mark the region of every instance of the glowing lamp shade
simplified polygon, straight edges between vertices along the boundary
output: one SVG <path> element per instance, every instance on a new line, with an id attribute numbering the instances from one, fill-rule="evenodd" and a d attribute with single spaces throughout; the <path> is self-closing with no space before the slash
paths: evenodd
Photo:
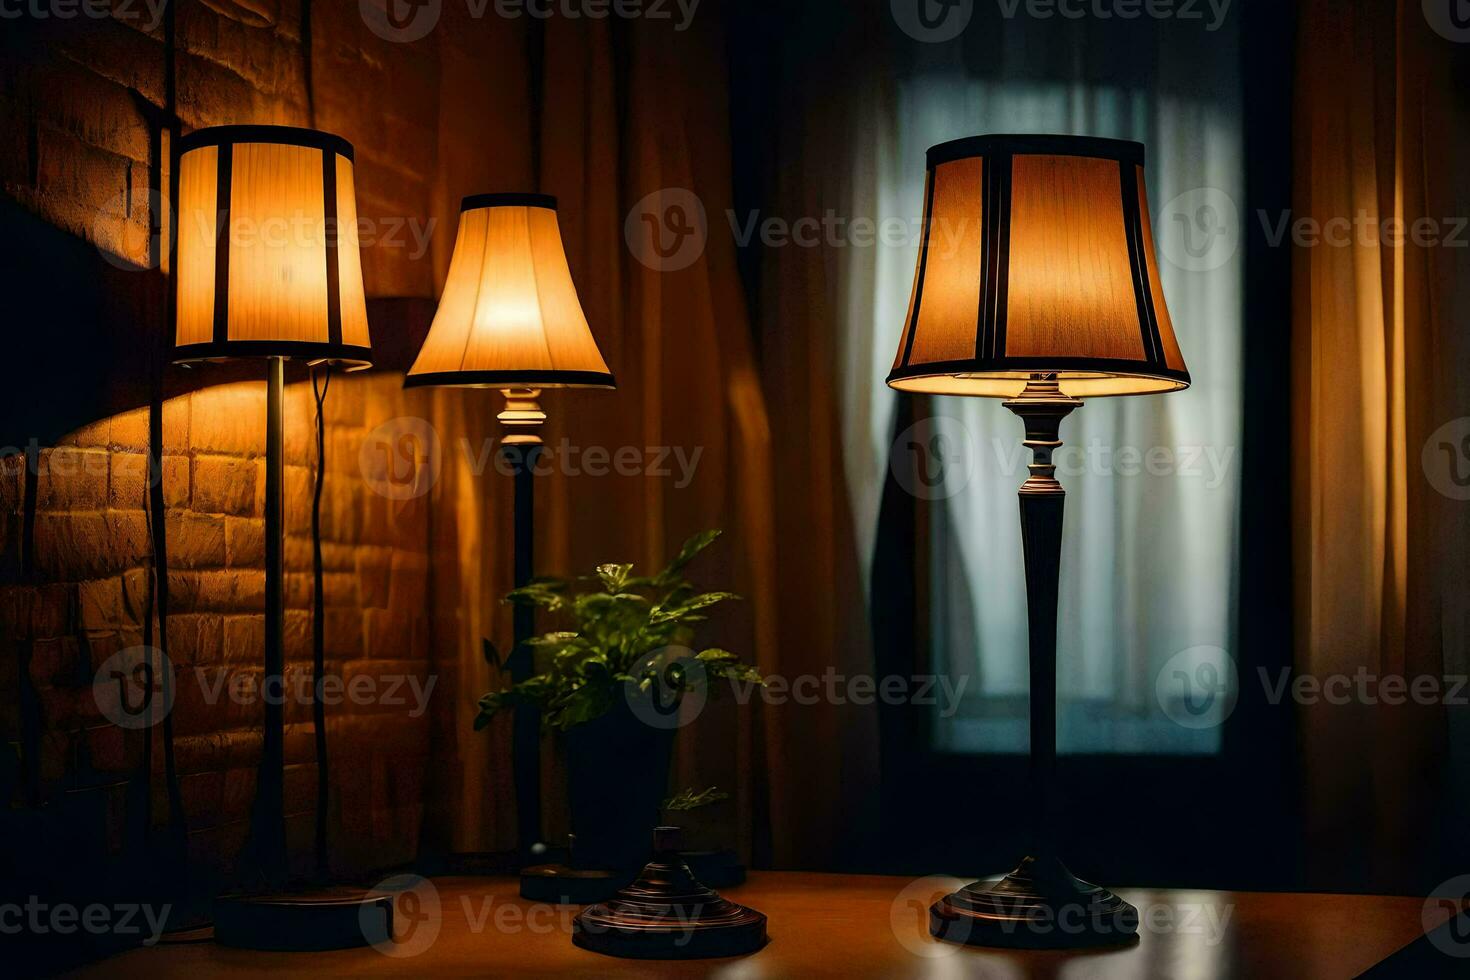
<path id="1" fill-rule="evenodd" d="M 177 276 L 177 320 L 174 359 L 181 362 L 238 357 L 280 357 L 339 362 L 350 368 L 368 366 L 371 354 L 357 227 L 352 146 L 338 137 L 316 131 L 276 126 L 223 126 L 195 131 L 180 140 Z"/>
<path id="2" fill-rule="evenodd" d="M 1054 375 L 1064 393 L 1077 398 L 1173 391 L 1191 383 L 1164 299 L 1144 185 L 1144 147 L 1134 142 L 1065 136 L 982 136 L 941 144 L 929 149 L 923 240 L 908 316 L 889 384 L 899 390 L 944 394 L 1016 397 L 1033 375 Z"/>
<path id="3" fill-rule="evenodd" d="M 465 198 L 445 287 L 428 336 L 406 380 L 406 386 L 464 386 L 498 388 L 615 388 L 614 378 L 598 348 L 576 292 L 560 234 L 554 197 L 526 194 L 490 194 Z"/>

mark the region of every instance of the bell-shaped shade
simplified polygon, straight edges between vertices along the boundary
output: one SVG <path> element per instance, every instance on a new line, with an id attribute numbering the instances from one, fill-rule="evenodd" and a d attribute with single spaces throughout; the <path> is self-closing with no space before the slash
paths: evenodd
<path id="1" fill-rule="evenodd" d="M 1164 301 L 1144 183 L 1144 147 L 1134 142 L 1067 136 L 982 136 L 937 145 L 929 150 L 923 240 L 906 326 L 888 384 L 899 390 L 945 394 L 1014 397 L 1032 374 L 1055 374 L 1065 394 L 1084 397 L 1162 392 L 1186 388 L 1191 381 Z"/>
<path id="2" fill-rule="evenodd" d="M 359 244 L 351 145 L 339 137 L 311 130 L 272 126 L 226 126 L 195 131 L 180 140 L 175 361 L 191 361 L 235 357 L 290 357 L 341 362 L 353 368 L 369 365 L 371 353 Z"/>
<path id="3" fill-rule="evenodd" d="M 526 194 L 492 194 L 465 198 L 444 292 L 426 340 L 405 382 L 408 387 L 436 385 L 512 388 L 615 387 L 614 378 L 600 352 L 581 307 L 561 239 L 554 197 Z"/>

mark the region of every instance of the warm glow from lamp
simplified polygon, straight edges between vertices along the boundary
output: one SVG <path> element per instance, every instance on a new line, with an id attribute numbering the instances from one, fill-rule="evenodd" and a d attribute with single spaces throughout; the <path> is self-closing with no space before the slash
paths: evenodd
<path id="1" fill-rule="evenodd" d="M 1054 374 L 1065 394 L 1082 397 L 1163 392 L 1187 387 L 1190 381 L 1161 289 L 1143 175 L 1143 146 L 1133 142 L 1076 137 L 1030 136 L 984 136 L 939 145 L 930 149 L 923 238 L 906 327 L 888 384 L 900 390 L 946 394 L 1015 397 L 1034 374 Z"/>
<path id="2" fill-rule="evenodd" d="M 369 363 L 370 343 L 357 230 L 352 147 L 338 137 L 309 130 L 270 126 L 225 126 L 196 131 L 181 140 L 178 224 L 176 361 L 242 356 L 279 356 L 343 362 L 353 367 Z"/>
<path id="3" fill-rule="evenodd" d="M 407 386 L 446 385 L 513 388 L 614 387 L 614 379 L 597 346 L 579 301 L 562 243 L 554 198 L 539 195 L 497 194 L 465 198 L 445 288 L 430 332 L 406 380 Z"/>

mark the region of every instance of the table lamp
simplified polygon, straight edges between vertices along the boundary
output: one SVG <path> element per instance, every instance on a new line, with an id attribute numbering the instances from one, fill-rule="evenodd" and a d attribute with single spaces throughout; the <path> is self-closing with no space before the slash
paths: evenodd
<path id="1" fill-rule="evenodd" d="M 501 454 L 514 475 L 514 587 L 527 586 L 533 574 L 534 474 L 544 444 L 539 431 L 547 418 L 538 401 L 542 388 L 616 388 L 615 380 L 599 350 L 581 306 L 563 247 L 554 196 L 512 193 L 465 197 L 444 291 L 429 332 L 405 382 L 406 387 L 449 386 L 503 389 L 507 406 L 497 417 L 503 428 Z M 519 706 L 513 718 L 513 767 L 522 860 L 529 860 L 541 842 L 540 787 L 540 718 L 534 707 Z M 519 603 L 514 609 L 514 649 L 507 664 L 516 683 L 529 679 L 535 669 L 529 641 L 535 628 L 533 608 Z"/>
<path id="2" fill-rule="evenodd" d="M 992 135 L 947 142 L 928 150 L 924 233 L 906 325 L 888 385 L 900 391 L 1005 398 L 1003 405 L 1021 418 L 1033 460 L 1019 494 L 1027 593 L 1030 679 L 1031 851 L 1018 868 L 994 885 L 972 884 L 931 906 L 930 931 L 941 939 L 989 946 L 1047 948 L 1118 944 L 1134 941 L 1138 911 L 1109 891 L 1071 876 L 1056 848 L 1056 639 L 1064 490 L 1054 475 L 1060 423 L 1087 398 L 1175 391 L 1191 383 L 1163 297 L 1144 185 L 1144 147 L 1134 142 L 1068 136 Z"/>
<path id="3" fill-rule="evenodd" d="M 284 666 L 283 425 L 285 360 L 334 363 L 353 370 L 370 366 L 371 351 L 357 230 L 352 145 L 337 136 L 311 130 L 276 126 L 223 126 L 196 131 L 180 139 L 173 361 L 184 364 L 238 358 L 264 358 L 267 368 L 265 523 L 265 619 L 262 691 L 280 690 Z M 382 909 L 382 900 L 358 895 L 286 895 L 282 891 L 289 878 L 284 809 L 284 705 L 281 698 L 264 700 L 263 748 L 244 864 L 263 887 L 215 903 L 216 938 L 224 944 L 273 949 L 304 949 L 359 945 L 368 940 L 359 922 L 363 907 Z M 318 799 L 318 820 L 325 820 L 326 800 Z"/>

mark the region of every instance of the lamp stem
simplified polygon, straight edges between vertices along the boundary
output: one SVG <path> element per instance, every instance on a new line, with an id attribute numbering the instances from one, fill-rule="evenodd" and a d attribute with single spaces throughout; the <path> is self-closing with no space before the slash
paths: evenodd
<path id="1" fill-rule="evenodd" d="M 1025 423 L 1025 446 L 1034 453 L 1029 476 L 1019 490 L 1026 577 L 1029 627 L 1032 842 L 1030 852 L 1015 870 L 997 882 L 978 881 L 940 900 L 930 907 L 930 932 L 939 939 L 975 945 L 1043 949 L 1134 943 L 1139 923 L 1137 910 L 1110 891 L 1074 877 L 1059 856 L 1057 836 L 1056 667 L 1058 593 L 1065 493 L 1055 476 L 1054 452 L 1060 447 L 1059 424 L 1082 403 L 1061 393 L 1055 374 L 1032 374 L 1022 394 L 1003 403 Z"/>
<path id="2" fill-rule="evenodd" d="M 1061 393 L 1055 375 L 1034 375 L 1020 396 L 1003 403 L 1025 423 L 1025 446 L 1034 454 L 1028 477 L 1019 492 L 1027 593 L 1030 682 L 1030 753 L 1032 772 L 1033 837 L 1031 852 L 1034 857 L 1056 856 L 1056 762 L 1057 756 L 1056 663 L 1058 600 L 1065 491 L 1055 476 L 1054 453 L 1062 444 L 1058 434 L 1061 422 L 1082 403 Z"/>
<path id="3" fill-rule="evenodd" d="M 265 512 L 265 604 L 264 675 L 262 679 L 262 699 L 264 703 L 263 749 L 259 769 L 252 829 L 257 866 L 268 886 L 283 886 L 288 875 L 284 810 L 284 555 L 283 489 L 284 463 L 283 433 L 285 359 L 273 356 L 268 362 Z"/>
<path id="4" fill-rule="evenodd" d="M 538 389 L 509 389 L 505 391 L 506 408 L 497 416 L 505 430 L 500 451 L 514 476 L 514 588 L 522 588 L 529 584 L 534 574 L 534 471 L 545 446 L 538 431 L 547 419 L 538 402 Z M 517 801 L 519 846 L 523 859 L 530 859 L 533 846 L 542 841 L 540 749 L 540 711 L 531 706 L 522 705 L 515 708 L 512 733 L 513 779 Z M 523 682 L 535 674 L 534 657 L 528 642 L 535 632 L 535 610 L 528 605 L 516 604 L 513 614 L 514 645 L 508 663 L 513 683 Z"/>

